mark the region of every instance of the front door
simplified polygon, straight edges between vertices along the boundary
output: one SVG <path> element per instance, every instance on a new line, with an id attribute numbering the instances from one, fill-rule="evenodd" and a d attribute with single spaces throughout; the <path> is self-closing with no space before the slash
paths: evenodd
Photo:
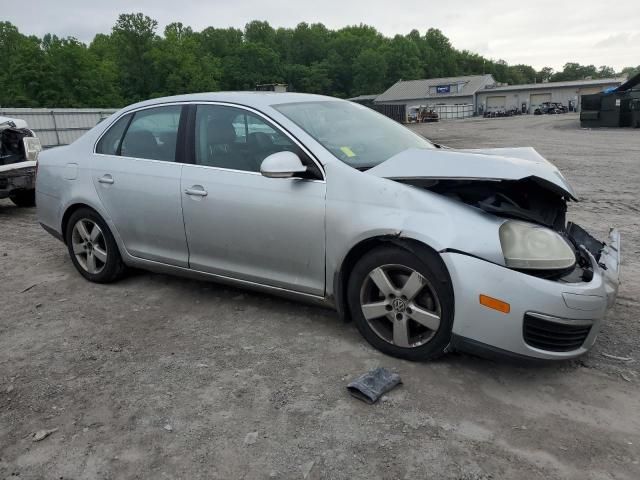
<path id="1" fill-rule="evenodd" d="M 184 164 L 181 184 L 184 220 L 189 250 L 189 266 L 193 269 L 266 285 L 323 296 L 325 285 L 325 183 L 319 168 L 292 139 L 259 114 L 236 107 L 209 104 L 197 106 L 194 129 L 193 164 Z M 261 161 L 269 155 L 284 150 L 296 152 L 310 169 L 308 178 L 267 178 L 260 174 Z"/>
<path id="2" fill-rule="evenodd" d="M 121 118 L 105 133 L 98 143 L 93 160 L 92 176 L 94 185 L 101 201 L 129 253 L 136 257 L 184 267 L 188 267 L 188 256 L 181 207 L 180 179 L 182 164 L 176 162 L 176 150 L 182 106 L 172 105 L 144 109 Z"/>

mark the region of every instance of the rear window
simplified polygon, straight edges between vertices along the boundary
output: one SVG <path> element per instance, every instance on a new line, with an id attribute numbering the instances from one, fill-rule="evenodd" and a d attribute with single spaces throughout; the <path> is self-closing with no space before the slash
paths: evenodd
<path id="1" fill-rule="evenodd" d="M 120 153 L 123 156 L 146 159 L 169 161 L 175 161 L 175 157 L 180 116 L 182 107 L 178 105 L 146 109 L 136 112 L 123 138 Z"/>
<path id="2" fill-rule="evenodd" d="M 111 155 L 118 155 L 121 140 L 124 132 L 130 120 L 132 115 L 129 114 L 122 117 L 114 123 L 100 139 L 96 147 L 96 153 Z"/>

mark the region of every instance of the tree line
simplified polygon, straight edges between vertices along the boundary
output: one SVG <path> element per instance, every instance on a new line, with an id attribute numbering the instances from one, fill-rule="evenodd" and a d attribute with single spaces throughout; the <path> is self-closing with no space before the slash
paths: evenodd
<path id="1" fill-rule="evenodd" d="M 501 60 L 495 61 L 469 51 L 456 49 L 440 30 L 432 28 L 422 34 L 416 30 L 389 38 L 367 25 L 348 26 L 337 30 L 330 30 L 320 23 L 301 23 L 294 28 L 275 28 L 265 21 L 251 21 L 244 29 L 208 27 L 199 32 L 181 23 L 171 23 L 159 35 L 157 21 L 140 13 L 120 15 L 110 34 L 97 34 L 88 45 L 72 37 L 60 38 L 49 33 L 40 38 L 23 34 L 9 22 L 0 22 L 0 106 L 21 107 L 119 107 L 148 98 L 184 93 L 223 90 L 251 90 L 259 83 L 287 83 L 292 91 L 324 94 L 345 98 L 362 94 L 379 94 L 399 80 L 491 73 L 497 81 L 512 84 L 611 77 L 619 74 L 628 75 L 640 71 L 640 65 L 616 72 L 610 67 L 567 63 L 562 71 L 554 72 L 549 66 L 537 71 L 527 64 L 509 65 Z"/>

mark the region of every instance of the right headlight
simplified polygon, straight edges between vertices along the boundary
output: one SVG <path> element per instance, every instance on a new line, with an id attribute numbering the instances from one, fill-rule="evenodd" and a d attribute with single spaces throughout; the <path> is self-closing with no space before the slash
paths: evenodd
<path id="1" fill-rule="evenodd" d="M 567 269 L 574 266 L 576 262 L 574 250 L 562 236 L 548 228 L 524 222 L 509 220 L 502 224 L 499 230 L 500 240 L 506 266 L 514 269 L 551 270 Z"/>

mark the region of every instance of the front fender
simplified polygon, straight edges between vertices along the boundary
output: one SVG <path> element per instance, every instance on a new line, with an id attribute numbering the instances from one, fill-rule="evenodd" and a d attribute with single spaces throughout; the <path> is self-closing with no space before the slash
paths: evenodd
<path id="1" fill-rule="evenodd" d="M 342 265 L 349 252 L 364 241 L 375 238 L 400 238 L 413 240 L 436 251 L 455 250 L 467 253 L 498 264 L 505 264 L 499 239 L 499 228 L 504 220 L 462 203 L 429 191 L 357 171 L 345 165 L 327 164 L 327 211 L 326 215 L 327 255 L 327 293 L 331 296 L 334 292 L 335 273 L 341 271 Z"/>

